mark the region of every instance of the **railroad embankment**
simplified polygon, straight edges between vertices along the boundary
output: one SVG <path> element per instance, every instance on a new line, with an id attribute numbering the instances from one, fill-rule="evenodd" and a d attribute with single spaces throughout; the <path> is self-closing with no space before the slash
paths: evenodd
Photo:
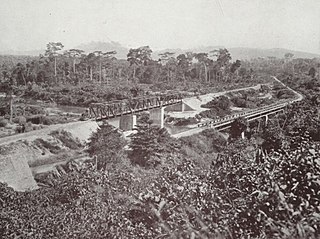
<path id="1" fill-rule="evenodd" d="M 22 134 L 15 135 L 0 139 L 0 182 L 6 183 L 16 190 L 22 191 L 35 189 L 37 186 L 32 174 L 31 168 L 42 165 L 50 164 L 55 162 L 64 161 L 70 158 L 81 156 L 86 143 L 89 139 L 92 133 L 98 129 L 98 124 L 94 121 L 84 121 L 58 125 L 53 125 L 47 128 Z"/>

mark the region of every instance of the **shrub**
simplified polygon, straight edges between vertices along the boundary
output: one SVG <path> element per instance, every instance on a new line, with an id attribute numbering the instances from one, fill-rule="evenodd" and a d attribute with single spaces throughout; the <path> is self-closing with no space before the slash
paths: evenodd
<path id="1" fill-rule="evenodd" d="M 8 120 L 3 118 L 1 118 L 0 121 L 0 127 L 6 127 L 8 123 Z"/>
<path id="2" fill-rule="evenodd" d="M 27 122 L 26 118 L 23 116 L 19 116 L 18 119 L 18 123 L 21 125 L 25 125 Z"/>
<path id="3" fill-rule="evenodd" d="M 198 120 L 194 117 L 190 117 L 186 119 L 184 118 L 174 120 L 177 121 L 173 124 L 176 126 L 184 126 L 192 124 L 194 124 L 198 123 Z"/>
<path id="4" fill-rule="evenodd" d="M 215 98 L 207 103 L 203 105 L 200 106 L 203 108 L 218 108 L 223 110 L 227 110 L 228 109 L 230 105 L 230 101 L 228 97 L 224 96 L 220 96 L 216 98 Z"/>
<path id="5" fill-rule="evenodd" d="M 81 148 L 82 146 L 81 142 L 77 139 L 74 138 L 71 133 L 64 130 L 58 131 L 60 130 L 56 130 L 51 132 L 50 135 L 59 140 L 63 143 L 63 145 L 71 149 L 75 150 Z"/>
<path id="6" fill-rule="evenodd" d="M 223 110 L 219 108 L 212 108 L 209 110 L 205 110 L 207 111 L 200 112 L 199 116 L 201 116 L 203 118 L 210 118 L 214 119 L 218 117 L 223 117 L 231 113 L 232 112 L 228 109 L 229 110 Z"/>
<path id="7" fill-rule="evenodd" d="M 54 122 L 49 116 L 45 116 L 44 118 L 43 116 L 43 124 L 46 125 L 50 125 L 54 123 Z"/>
<path id="8" fill-rule="evenodd" d="M 61 148 L 57 145 L 53 143 L 47 141 L 40 138 L 37 139 L 33 142 L 40 148 L 49 150 L 52 154 L 58 154 L 61 150 Z"/>
<path id="9" fill-rule="evenodd" d="M 233 104 L 237 107 L 239 107 L 243 108 L 247 107 L 247 101 L 245 99 L 237 97 L 233 97 L 231 100 Z"/>

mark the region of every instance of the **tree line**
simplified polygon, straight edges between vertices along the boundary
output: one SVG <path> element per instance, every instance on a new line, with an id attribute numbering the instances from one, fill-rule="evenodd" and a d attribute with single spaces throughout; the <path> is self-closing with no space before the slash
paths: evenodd
<path id="1" fill-rule="evenodd" d="M 79 84 L 82 82 L 89 82 L 111 84 L 120 80 L 128 81 L 138 83 L 152 84 L 162 82 L 166 83 L 195 81 L 203 83 L 211 83 L 219 81 L 227 81 L 239 77 L 248 77 L 249 71 L 241 69 L 241 60 L 231 61 L 231 56 L 227 48 L 198 53 L 188 52 L 177 55 L 173 52 L 168 52 L 161 53 L 153 59 L 152 54 L 152 50 L 148 45 L 130 49 L 127 55 L 127 59 L 116 59 L 116 51 L 95 51 L 87 53 L 80 49 L 72 49 L 64 50 L 64 45 L 60 42 L 48 42 L 45 53 L 38 56 L 40 57 L 27 57 L 21 60 L 21 57 L 1 57 L 0 61 L 1 67 L 1 81 L 10 80 L 17 85 L 26 85 L 32 83 L 53 85 L 59 83 L 66 83 Z"/>

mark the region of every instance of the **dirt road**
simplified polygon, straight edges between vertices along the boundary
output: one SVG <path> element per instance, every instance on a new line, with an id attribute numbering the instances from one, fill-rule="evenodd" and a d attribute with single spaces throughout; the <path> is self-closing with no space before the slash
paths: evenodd
<path id="1" fill-rule="evenodd" d="M 63 124 L 59 124 L 51 125 L 45 128 L 24 133 L 18 134 L 13 135 L 1 138 L 0 139 L 0 145 L 3 145 L 18 141 L 19 140 L 23 140 L 32 141 L 38 138 L 42 138 L 43 139 L 47 138 L 50 132 L 57 130 L 65 130 L 72 133 L 74 137 L 78 137 L 80 140 L 84 140 L 85 141 L 88 136 L 90 136 L 92 130 L 93 130 L 99 126 L 96 126 L 96 122 L 92 120 L 88 120 L 90 121 L 80 121 L 67 123 Z"/>

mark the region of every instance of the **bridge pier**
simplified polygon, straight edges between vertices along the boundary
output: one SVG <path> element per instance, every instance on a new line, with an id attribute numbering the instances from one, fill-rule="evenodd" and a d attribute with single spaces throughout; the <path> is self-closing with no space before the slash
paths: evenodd
<path id="1" fill-rule="evenodd" d="M 158 108 L 152 109 L 148 112 L 150 112 L 150 121 L 151 119 L 153 123 L 151 124 L 156 125 L 157 125 L 161 127 L 162 129 L 164 126 L 164 107 L 162 107 Z"/>
<path id="2" fill-rule="evenodd" d="M 181 108 L 181 112 L 184 112 L 185 110 L 185 104 L 182 100 L 181 105 L 182 103 Z"/>
<path id="3" fill-rule="evenodd" d="M 124 131 L 129 131 L 133 129 L 136 125 L 136 115 L 130 114 L 128 115 L 122 115 L 120 118 L 119 125 L 119 129 L 120 129 Z"/>
<path id="4" fill-rule="evenodd" d="M 265 115 L 265 125 L 269 124 L 268 123 L 268 115 Z"/>

